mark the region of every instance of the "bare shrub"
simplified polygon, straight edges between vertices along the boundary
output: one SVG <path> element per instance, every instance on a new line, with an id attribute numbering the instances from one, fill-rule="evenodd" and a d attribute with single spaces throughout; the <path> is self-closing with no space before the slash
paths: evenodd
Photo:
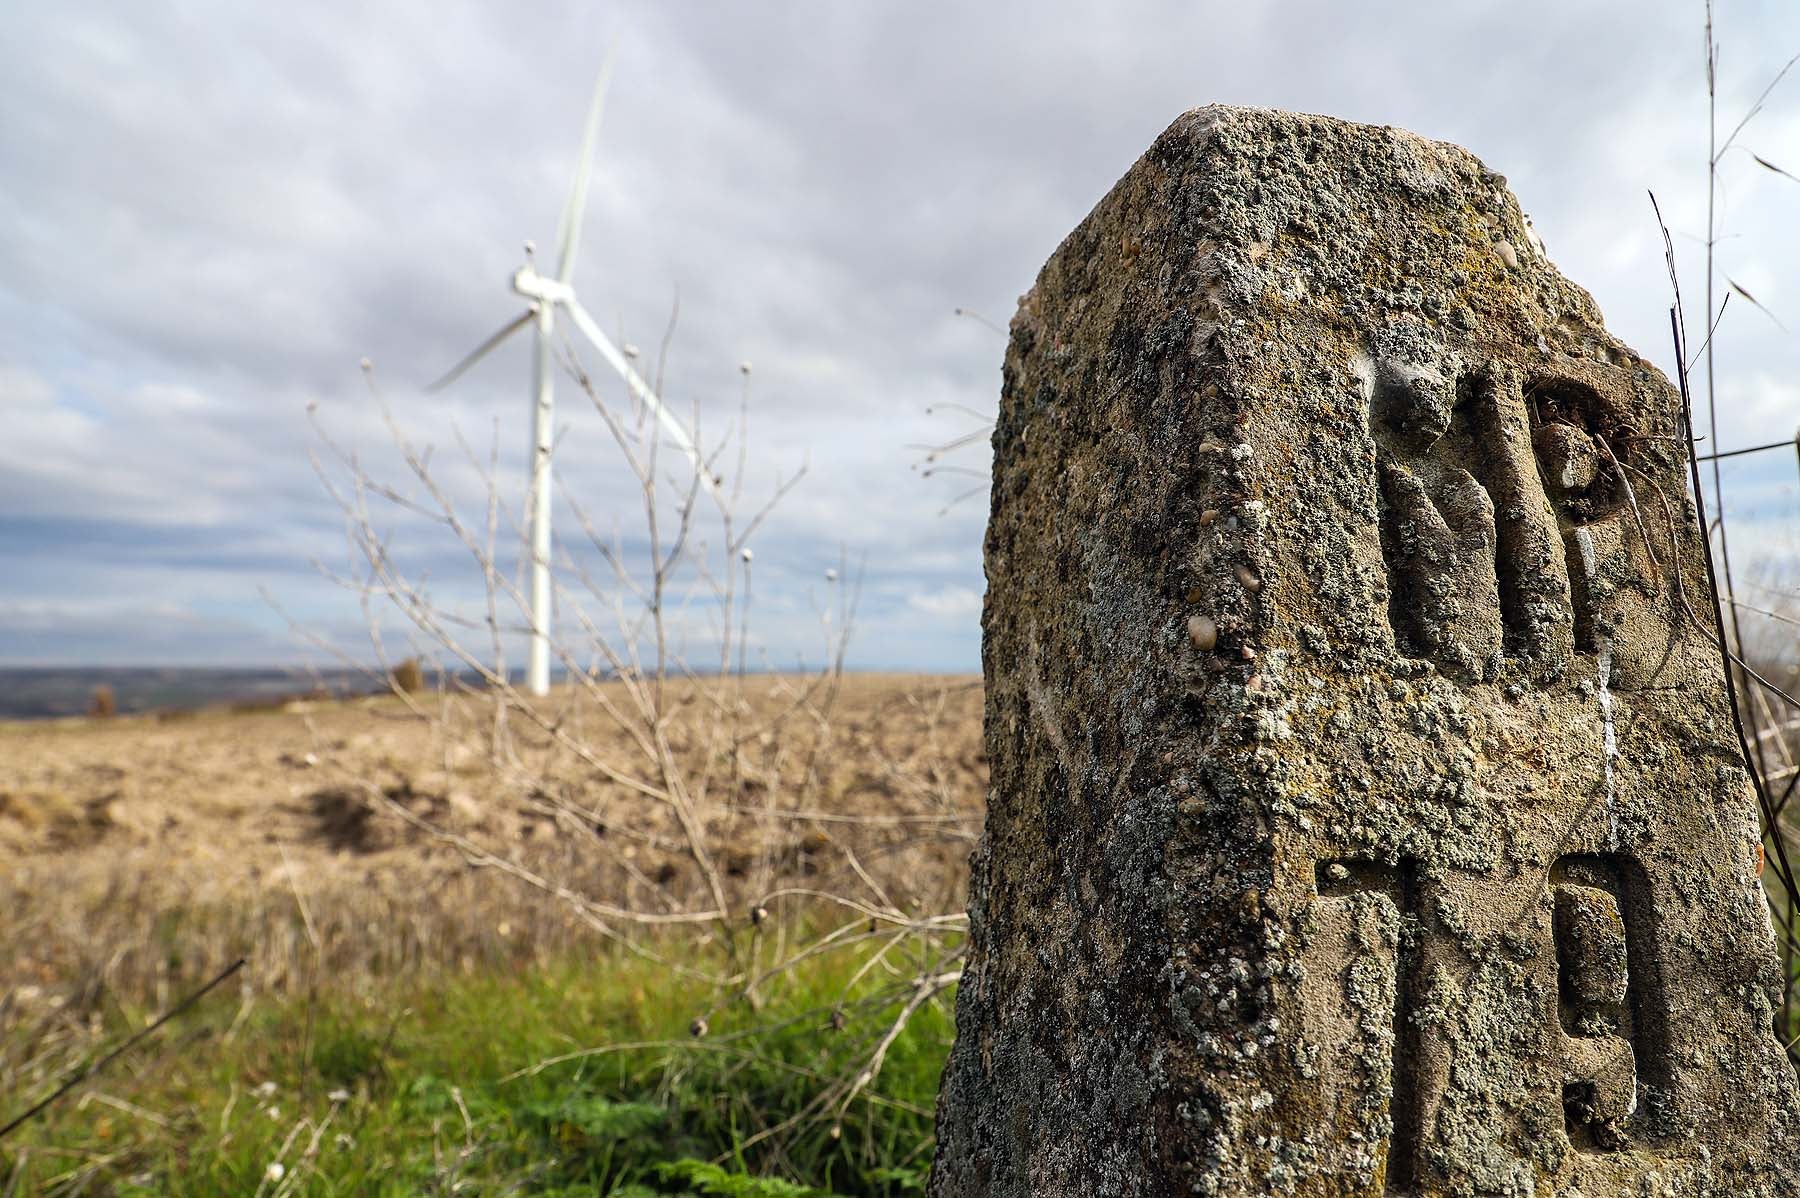
<path id="1" fill-rule="evenodd" d="M 116 700 L 113 688 L 108 684 L 102 683 L 92 689 L 87 711 L 88 716 L 95 718 L 110 718 L 116 714 Z"/>
<path id="2" fill-rule="evenodd" d="M 389 683 L 395 690 L 409 694 L 415 694 L 426 689 L 426 682 L 423 670 L 417 657 L 408 657 L 394 666 L 390 673 Z"/>
<path id="3" fill-rule="evenodd" d="M 1800 888 L 1793 864 L 1800 856 L 1792 799 L 1800 776 L 1795 745 L 1800 739 L 1800 704 L 1790 652 L 1782 642 L 1792 643 L 1794 589 L 1753 579 L 1746 586 L 1771 601 L 1760 603 L 1741 597 L 1738 573 L 1733 567 L 1731 536 L 1734 525 L 1725 502 L 1721 460 L 1786 445 L 1726 450 L 1719 444 L 1716 336 L 1733 296 L 1771 316 L 1759 301 L 1721 272 L 1716 253 L 1722 241 L 1720 165 L 1734 149 L 1749 152 L 1740 138 L 1800 59 L 1790 58 L 1727 130 L 1719 124 L 1719 51 L 1712 0 L 1704 0 L 1708 143 L 1705 237 L 1702 242 L 1704 319 L 1697 349 L 1690 338 L 1673 239 L 1653 194 L 1673 296 L 1670 319 L 1688 448 L 1691 496 L 1700 527 L 1714 624 L 1687 610 L 1698 629 L 1718 648 L 1732 701 L 1735 728 L 1759 803 L 1763 835 L 1760 872 L 1770 908 L 1784 978 L 1775 1028 L 1792 1058 L 1800 1057 Z M 1696 453 L 1697 429 L 1703 416 L 1708 453 Z M 1752 152 L 1755 162 L 1779 174 L 1787 173 Z"/>
<path id="4" fill-rule="evenodd" d="M 459 434 L 460 466 L 479 480 L 480 506 L 466 511 L 429 447 L 417 447 L 387 418 L 404 474 L 382 479 L 325 435 L 319 473 L 344 515 L 355 568 L 330 573 L 363 604 L 378 661 L 391 617 L 399 616 L 414 650 L 449 664 L 435 693 L 395 687 L 411 716 L 432 729 L 433 754 L 449 773 L 479 770 L 489 803 L 530 815 L 530 835 L 515 821 L 467 817 L 351 773 L 332 778 L 335 815 L 351 794 L 397 829 L 435 844 L 470 867 L 540 894 L 585 931 L 709 981 L 714 999 L 694 1016 L 697 1029 L 724 1003 L 760 1004 L 796 963 L 839 951 L 867 955 L 853 985 L 894 995 L 890 1025 L 871 1034 L 863 1068 L 828 1083 L 810 1119 L 835 1121 L 877 1081 L 887 1049 L 915 1012 L 942 999 L 961 976 L 965 859 L 974 839 L 983 762 L 947 763 L 932 728 L 952 706 L 941 682 L 908 692 L 887 722 L 916 729 L 907 749 L 879 750 L 884 728 L 845 729 L 838 719 L 859 589 L 845 560 L 821 575 L 816 664 L 790 673 L 752 670 L 753 540 L 800 475 L 774 476 L 760 502 L 747 501 L 749 368 L 732 429 L 704 449 L 707 486 L 683 455 L 663 454 L 658 414 L 626 394 L 606 395 L 566 347 L 562 362 L 581 387 L 629 482 L 632 523 L 604 527 L 585 498 L 564 485 L 564 507 L 578 534 L 555 545 L 552 591 L 563 618 L 548 634 L 560 683 L 541 699 L 516 686 L 507 653 L 532 627 L 529 599 L 502 561 L 507 546 L 527 543 L 518 518 L 503 498 L 493 452 L 480 457 Z M 399 560 L 386 522 L 399 513 L 461 554 L 480 586 L 478 599 L 459 608 L 425 587 Z M 702 956 L 671 950 L 671 934 L 710 946 Z"/>

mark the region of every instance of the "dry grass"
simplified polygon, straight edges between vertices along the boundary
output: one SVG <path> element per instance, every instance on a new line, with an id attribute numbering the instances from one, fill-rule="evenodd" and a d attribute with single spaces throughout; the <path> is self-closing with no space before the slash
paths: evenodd
<path id="1" fill-rule="evenodd" d="M 505 768 L 478 711 L 425 695 L 425 719 L 399 698 L 291 705 L 272 710 L 0 726 L 0 969 L 0 996 L 12 992 L 14 1005 L 82 1020 L 112 1001 L 161 1002 L 240 955 L 249 956 L 245 992 L 291 994 L 324 971 L 336 984 L 424 969 L 464 969 L 565 957 L 595 936 L 582 903 L 676 918 L 703 896 L 701 877 L 669 811 L 556 751 L 549 734 L 516 718 L 506 731 Z M 777 676 L 745 679 L 729 760 L 706 763 L 716 784 L 703 808 L 708 848 L 745 922 L 772 891 L 858 896 L 919 916 L 959 910 L 987 778 L 980 747 L 980 683 L 971 679 L 846 675 L 826 718 L 794 718 L 795 681 Z M 672 684 L 667 738 L 678 759 L 720 746 L 701 684 Z M 550 722 L 605 750 L 607 728 L 577 726 L 585 709 L 555 692 L 541 703 Z M 798 893 L 772 903 L 799 915 L 808 900 Z"/>
<path id="2" fill-rule="evenodd" d="M 188 1024 L 161 1033 L 100 1081 L 85 1084 L 24 1139 L 11 1173 L 71 1194 L 139 1175 L 180 1181 L 194 1191 L 288 1153 L 288 1147 L 220 1139 L 189 1160 L 193 1108 L 223 1129 L 248 1068 L 310 1093 L 324 1127 L 335 1110 L 321 1080 L 352 1023 L 356 1043 L 385 1045 L 404 1016 L 415 1038 L 510 1038 L 474 1081 L 513 1101 L 498 1075 L 540 1063 L 532 1099 L 565 1101 L 587 1070 L 542 1062 L 559 1052 L 611 1052 L 603 1025 L 548 1031 L 530 997 L 547 986 L 660 1004 L 645 1029 L 681 1026 L 696 1012 L 715 1028 L 809 1025 L 807 1083 L 758 1134 L 718 1141 L 780 1169 L 797 1146 L 836 1160 L 839 1127 L 894 1105 L 870 1084 L 897 1052 L 908 1094 L 936 1077 L 960 951 L 965 872 L 986 796 L 978 679 L 830 674 L 666 681 L 655 726 L 689 792 L 684 809 L 642 792 L 639 779 L 600 763 L 631 760 L 635 725 L 603 716 L 626 682 L 580 684 L 537 700 L 440 691 L 173 715 L 0 724 L 0 1096 L 38 1096 L 240 956 L 249 962 Z M 368 1135 L 417 1137 L 410 1089 L 357 1094 Z M 409 1059 L 416 1068 L 443 1070 L 459 1055 L 447 1044 Z M 126 1135 L 92 1101 L 140 1112 Z M 442 1010 L 444 1001 L 488 1002 L 483 1015 Z"/>

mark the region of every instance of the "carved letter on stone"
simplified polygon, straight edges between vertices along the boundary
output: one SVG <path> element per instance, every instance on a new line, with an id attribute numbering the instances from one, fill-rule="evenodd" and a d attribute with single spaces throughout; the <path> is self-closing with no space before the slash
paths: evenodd
<path id="1" fill-rule="evenodd" d="M 1637 1114 L 1640 1081 L 1653 1085 L 1667 1084 L 1666 1032 L 1661 1018 L 1663 998 L 1652 949 L 1651 901 L 1643 871 L 1634 862 L 1618 856 L 1572 855 L 1558 860 L 1552 868 L 1559 1013 L 1569 1064 L 1564 1100 L 1568 1137 L 1575 1148 L 1586 1151 L 1622 1149 L 1628 1143 L 1633 1116 Z"/>
<path id="2" fill-rule="evenodd" d="M 1390 575 L 1389 614 L 1401 652 L 1435 661 L 1445 672 L 1464 681 L 1494 680 L 1504 655 L 1523 660 L 1534 674 L 1558 673 L 1569 659 L 1571 611 L 1564 557 L 1528 446 L 1523 443 L 1524 413 L 1516 391 L 1491 372 L 1464 374 L 1453 382 L 1434 371 L 1377 358 L 1371 386 L 1371 425 L 1377 444 L 1383 506 L 1381 540 Z"/>
<path id="3" fill-rule="evenodd" d="M 1320 904 L 1319 972 L 1326 985 L 1315 1008 L 1315 1024 L 1310 1030 L 1323 1056 L 1320 1069 L 1332 1075 L 1331 1093 L 1348 1108 L 1340 1113 L 1343 1127 L 1370 1122 L 1370 1108 L 1385 1104 L 1390 1133 L 1383 1144 L 1363 1146 L 1374 1169 L 1382 1174 L 1386 1193 L 1405 1193 L 1412 1182 L 1418 1130 L 1416 1048 L 1418 1029 L 1412 1020 L 1419 942 L 1416 883 L 1410 866 L 1391 867 L 1379 862 L 1340 860 L 1317 865 L 1317 887 Z M 1333 1011 L 1348 1015 L 1347 1026 L 1332 1030 Z"/>

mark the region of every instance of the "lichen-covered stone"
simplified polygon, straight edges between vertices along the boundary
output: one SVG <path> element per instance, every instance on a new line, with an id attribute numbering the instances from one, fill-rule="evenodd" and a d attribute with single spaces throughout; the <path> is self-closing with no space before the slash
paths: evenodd
<path id="1" fill-rule="evenodd" d="M 1757 869 L 1759 830 L 1724 695 L 1693 512 L 1685 494 L 1678 399 L 1664 376 L 1608 334 L 1590 297 L 1551 267 L 1502 179 L 1458 147 L 1329 119 L 1215 106 L 1181 116 L 1052 257 L 1014 320 L 996 431 L 984 648 L 992 798 L 970 897 L 973 937 L 940 1104 L 935 1198 L 990 1196 L 1767 1196 L 1795 1194 L 1796 1076 L 1771 1028 L 1779 977 Z"/>

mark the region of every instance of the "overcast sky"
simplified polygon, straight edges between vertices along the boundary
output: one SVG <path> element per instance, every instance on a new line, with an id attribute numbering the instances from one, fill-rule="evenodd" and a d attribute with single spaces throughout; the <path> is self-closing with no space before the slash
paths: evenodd
<path id="1" fill-rule="evenodd" d="M 753 652 L 777 663 L 816 656 L 840 554 L 864 580 L 851 661 L 881 668 L 978 669 L 983 496 L 942 510 L 972 479 L 919 476 L 917 444 L 952 439 L 973 425 L 949 405 L 992 410 L 1003 339 L 958 306 L 1002 324 L 1056 243 L 1181 110 L 1213 101 L 1293 108 L 1400 126 L 1465 145 L 1509 178 L 1562 270 L 1594 292 L 1614 331 L 1668 369 L 1662 249 L 1644 193 L 1655 188 L 1680 237 L 1690 295 L 1699 295 L 1706 157 L 1701 2 L 1301 3 L 544 3 L 9 3 L 0 14 L 0 664 L 245 664 L 315 658 L 264 595 L 311 633 L 365 652 L 364 611 L 314 566 L 346 564 L 344 523 L 310 460 L 327 434 L 378 479 L 405 481 L 382 408 L 417 446 L 434 445 L 446 490 L 480 522 L 483 489 L 457 443 L 495 454 L 509 514 L 524 488 L 529 350 L 520 337 L 442 396 L 420 388 L 522 307 L 507 285 L 527 237 L 549 246 L 573 168 L 588 92 L 609 44 L 619 47 L 575 284 L 597 320 L 653 355 L 679 297 L 665 386 L 673 404 L 720 432 L 738 410 L 748 360 L 752 493 L 805 464 L 809 472 L 755 539 Z M 1724 164 L 1722 269 L 1785 323 L 1800 330 L 1800 186 L 1735 153 Z M 1789 437 L 1800 418 L 1800 364 L 1792 336 L 1741 301 L 1718 334 L 1725 446 Z M 566 382 L 559 391 L 559 477 L 595 521 L 637 546 L 622 470 L 587 399 Z M 1800 41 L 1800 8 L 1722 0 L 1722 121 L 1732 124 Z M 1780 452 L 1732 467 L 1732 501 L 1744 557 L 1792 548 L 1795 463 Z M 475 599 L 480 578 L 450 539 L 384 513 L 396 554 L 453 607 Z M 1800 175 L 1800 78 L 1774 93 L 1742 144 Z M 557 534 L 575 553 L 580 532 L 565 507 Z M 984 443 L 955 460 L 983 468 Z"/>

